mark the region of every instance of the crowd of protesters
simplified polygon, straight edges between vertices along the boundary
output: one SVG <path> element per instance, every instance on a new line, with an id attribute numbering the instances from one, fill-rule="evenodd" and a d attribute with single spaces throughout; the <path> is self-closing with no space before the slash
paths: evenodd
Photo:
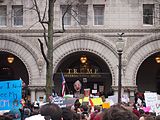
<path id="1" fill-rule="evenodd" d="M 102 106 L 101 105 L 97 106 L 90 106 L 89 104 L 85 103 L 83 103 L 81 104 L 78 99 L 75 102 L 72 106 L 61 108 L 56 104 L 52 103 L 47 103 L 41 106 L 39 104 L 29 105 L 29 104 L 23 107 L 23 109 L 14 109 L 1 115 L 0 120 L 160 120 L 160 115 L 156 115 L 155 113 L 150 112 L 146 112 L 142 109 L 140 109 L 138 104 L 137 103 L 137 99 L 141 99 L 142 101 L 142 105 L 145 106 L 145 101 L 141 98 L 144 96 L 138 95 L 140 96 L 136 95 L 139 97 L 135 97 L 135 102 L 131 104 L 132 103 L 121 103 L 112 105 L 110 108 L 102 108 Z"/>

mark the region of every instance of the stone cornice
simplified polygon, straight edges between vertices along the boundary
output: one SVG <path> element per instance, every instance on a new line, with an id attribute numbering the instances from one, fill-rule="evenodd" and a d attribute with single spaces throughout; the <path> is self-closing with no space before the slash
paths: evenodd
<path id="1" fill-rule="evenodd" d="M 136 91 L 137 90 L 137 86 L 123 86 L 121 87 L 125 90 L 123 91 Z M 112 88 L 115 92 L 115 90 L 118 91 L 118 86 L 112 86 Z"/>
<path id="2" fill-rule="evenodd" d="M 41 91 L 45 91 L 45 86 L 28 86 L 28 88 L 32 91 L 40 90 Z"/>
<path id="3" fill-rule="evenodd" d="M 147 33 L 151 33 L 160 32 L 160 29 L 154 28 L 156 29 L 152 28 L 142 29 L 143 28 L 137 29 L 91 29 L 87 28 L 89 29 L 82 29 L 84 30 L 80 29 L 66 29 L 65 33 L 115 33 L 113 32 L 117 33 L 121 32 L 130 33 L 140 33 L 138 32 Z M 33 30 L 25 29 L 2 29 L 1 27 L 0 32 L 1 33 L 43 33 L 43 29 L 31 29 Z M 54 30 L 57 31 L 59 31 L 59 29 Z M 61 33 L 56 33 L 59 34 L 63 34 Z"/>

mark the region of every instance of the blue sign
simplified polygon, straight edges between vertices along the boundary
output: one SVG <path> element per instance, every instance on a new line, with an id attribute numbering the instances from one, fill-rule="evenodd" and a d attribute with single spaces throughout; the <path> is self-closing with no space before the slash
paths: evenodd
<path id="1" fill-rule="evenodd" d="M 20 102 L 22 98 L 22 81 L 20 80 L 9 80 L 11 81 L 6 81 L 0 82 L 0 110 L 9 110 L 13 108 L 20 108 L 21 105 Z"/>

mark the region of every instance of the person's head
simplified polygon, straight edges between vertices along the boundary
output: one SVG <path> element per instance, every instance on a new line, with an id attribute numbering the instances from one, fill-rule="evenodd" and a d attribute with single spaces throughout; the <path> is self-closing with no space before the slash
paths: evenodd
<path id="1" fill-rule="evenodd" d="M 75 108 L 79 108 L 81 106 L 81 102 L 80 104 L 79 99 L 77 99 L 74 104 Z"/>
<path id="2" fill-rule="evenodd" d="M 80 116 L 81 118 L 80 114 L 73 112 L 73 120 L 80 120 Z"/>
<path id="3" fill-rule="evenodd" d="M 62 114 L 63 120 L 73 120 L 73 115 L 74 115 L 72 110 L 68 108 L 62 108 Z"/>
<path id="4" fill-rule="evenodd" d="M 86 104 L 82 105 L 82 107 L 83 111 L 88 112 L 88 108 L 89 109 L 87 104 Z"/>
<path id="5" fill-rule="evenodd" d="M 139 120 L 139 118 L 133 113 L 129 110 L 128 110 L 119 104 L 118 105 L 114 105 L 112 106 L 108 109 L 106 109 L 103 115 L 103 116 L 102 120 Z"/>
<path id="6" fill-rule="evenodd" d="M 43 105 L 40 109 L 40 113 L 42 116 L 46 116 L 44 117 L 52 120 L 61 120 L 62 116 L 62 109 L 56 104 L 51 103 Z"/>
<path id="7" fill-rule="evenodd" d="M 143 109 L 139 109 L 139 111 L 140 115 L 146 114 L 145 113 Z"/>
<path id="8" fill-rule="evenodd" d="M 154 116 L 150 115 L 146 117 L 145 120 L 155 120 Z"/>
<path id="9" fill-rule="evenodd" d="M 28 108 L 24 108 L 24 115 L 28 115 L 28 117 L 31 113 L 31 110 Z"/>
<path id="10" fill-rule="evenodd" d="M 32 115 L 36 115 L 40 113 L 39 112 L 40 108 L 35 106 L 32 108 Z"/>
<path id="11" fill-rule="evenodd" d="M 11 109 L 9 112 L 9 115 L 12 116 L 12 120 L 21 120 L 21 113 L 19 109 L 17 108 L 13 108 L 15 109 Z"/>
<path id="12" fill-rule="evenodd" d="M 94 106 L 94 111 L 96 112 L 100 112 L 101 108 L 100 106 Z"/>
<path id="13" fill-rule="evenodd" d="M 157 115 L 155 119 L 156 120 L 160 120 L 160 115 Z"/>

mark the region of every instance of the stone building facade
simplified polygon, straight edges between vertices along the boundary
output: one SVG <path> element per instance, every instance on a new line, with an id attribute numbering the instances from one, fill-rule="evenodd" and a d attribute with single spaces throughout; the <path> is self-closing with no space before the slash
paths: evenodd
<path id="1" fill-rule="evenodd" d="M 142 87 L 147 88 L 146 90 L 151 90 L 155 91 L 158 89 L 155 81 L 151 81 L 145 77 L 145 74 L 141 77 L 142 81 L 138 82 L 138 74 L 142 64 L 151 56 L 156 55 L 160 52 L 159 15 L 160 2 L 157 0 L 109 0 L 86 0 L 83 4 L 83 12 L 80 12 L 76 4 L 72 6 L 82 15 L 76 15 L 77 19 L 76 21 L 74 17 L 67 14 L 65 18 L 65 26 L 66 32 L 54 34 L 53 68 L 54 84 L 56 91 L 60 86 L 60 82 L 59 69 L 66 75 L 66 79 L 72 79 L 71 84 L 78 80 L 82 81 L 87 77 L 88 83 L 92 82 L 88 76 L 85 76 L 80 78 L 67 77 L 67 69 L 73 65 L 73 64 L 67 67 L 63 67 L 63 65 L 72 63 L 72 60 L 76 59 L 80 56 L 85 54 L 90 60 L 95 62 L 102 70 L 103 73 L 110 73 L 109 77 L 103 78 L 103 82 L 98 81 L 94 86 L 95 90 L 99 84 L 103 85 L 108 87 L 107 89 L 101 87 L 106 93 L 111 87 L 116 95 L 117 94 L 118 86 L 118 56 L 116 46 L 116 42 L 118 39 L 120 33 L 124 33 L 123 38 L 125 45 L 122 56 L 122 87 L 125 94 L 129 94 L 129 96 L 134 96 L 134 92 Z M 34 10 L 30 9 L 32 5 L 32 0 L 0 0 L 0 57 L 3 53 L 12 54 L 19 62 L 11 67 L 13 68 L 14 74 L 19 74 L 13 78 L 17 79 L 20 77 L 24 80 L 30 90 L 31 101 L 35 101 L 39 97 L 43 97 L 45 94 L 45 62 L 42 56 L 38 40 L 38 38 L 43 40 L 43 30 L 41 26 L 37 21 L 37 15 Z M 58 30 L 62 27 L 61 23 L 62 14 L 66 4 L 63 0 L 56 0 L 54 12 L 54 30 Z M 159 71 L 157 66 L 152 68 L 148 65 L 147 69 L 152 69 L 153 73 L 149 72 L 154 79 L 156 78 L 155 72 Z M 39 4 L 42 12 L 45 7 L 44 1 L 39 0 Z M 17 15 L 16 10 L 22 10 Z M 20 61 L 24 65 L 18 64 Z M 25 78 L 23 74 L 27 74 Z M 96 77 L 92 77 L 92 79 L 96 79 Z M 109 78 L 109 83 L 106 82 Z M 102 78 L 98 78 L 99 81 Z M 146 83 L 147 87 L 144 87 Z M 143 88 L 142 91 L 146 91 Z M 79 63 L 77 62 L 75 66 Z"/>

